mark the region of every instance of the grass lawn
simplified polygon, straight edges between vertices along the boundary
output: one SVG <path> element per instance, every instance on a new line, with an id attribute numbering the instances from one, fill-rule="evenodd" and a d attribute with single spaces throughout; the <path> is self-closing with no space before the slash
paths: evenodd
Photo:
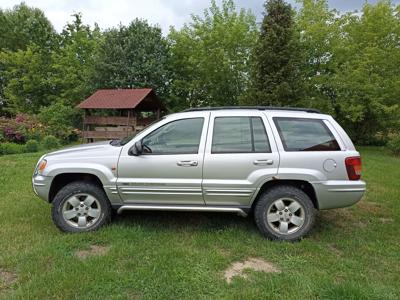
<path id="1" fill-rule="evenodd" d="M 298 243 L 282 243 L 266 241 L 259 233 L 251 217 L 242 218 L 232 214 L 133 212 L 116 217 L 111 224 L 94 233 L 80 234 L 64 234 L 58 231 L 51 221 L 50 206 L 33 194 L 30 181 L 32 170 L 40 154 L 13 155 L 0 157 L 0 298 L 9 299 L 45 298 L 120 299 L 194 299 L 202 298 L 247 299 L 400 299 L 400 159 L 389 156 L 379 148 L 361 148 L 364 170 L 363 177 L 368 183 L 366 196 L 355 206 L 350 208 L 320 212 L 315 229 L 309 237 Z M 273 264 L 280 272 L 271 273 L 246 271 L 247 278 L 234 277 L 229 285 L 223 277 L 225 271 L 232 263 L 244 261 L 250 258 L 258 258 Z"/>

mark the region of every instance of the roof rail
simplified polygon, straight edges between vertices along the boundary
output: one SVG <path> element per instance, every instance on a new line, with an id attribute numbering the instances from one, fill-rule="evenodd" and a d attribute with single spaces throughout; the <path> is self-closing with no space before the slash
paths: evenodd
<path id="1" fill-rule="evenodd" d="M 264 110 L 274 110 L 295 111 L 301 111 L 311 113 L 321 113 L 319 110 L 310 108 L 288 107 L 284 107 L 264 106 L 223 106 L 219 107 L 204 107 L 190 108 L 183 111 L 184 112 L 205 111 L 225 110 L 240 109 L 245 109 Z"/>

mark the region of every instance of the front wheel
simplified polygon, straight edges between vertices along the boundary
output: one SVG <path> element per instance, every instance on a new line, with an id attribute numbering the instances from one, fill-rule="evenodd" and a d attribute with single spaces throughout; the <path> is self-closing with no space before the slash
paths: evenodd
<path id="1" fill-rule="evenodd" d="M 53 221 L 58 228 L 65 232 L 83 232 L 96 230 L 110 219 L 111 209 L 109 201 L 103 190 L 94 184 L 82 182 L 73 182 L 62 188 L 56 195 L 53 201 L 52 212 L 52 217 Z"/>
<path id="2" fill-rule="evenodd" d="M 310 198 L 301 190 L 292 186 L 279 186 L 270 189 L 263 194 L 255 206 L 254 215 L 256 224 L 265 237 L 274 240 L 296 241 L 304 237 L 310 231 L 314 224 L 316 211 Z"/>

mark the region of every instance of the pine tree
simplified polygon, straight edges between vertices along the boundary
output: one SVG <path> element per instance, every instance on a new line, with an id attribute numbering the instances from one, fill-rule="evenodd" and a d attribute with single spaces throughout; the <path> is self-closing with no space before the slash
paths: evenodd
<path id="1" fill-rule="evenodd" d="M 301 101 L 304 94 L 304 87 L 302 82 L 300 69 L 302 57 L 299 40 L 299 34 L 295 27 L 294 12 L 291 6 L 282 0 L 269 0 L 264 3 L 265 11 L 264 16 L 259 37 L 254 50 L 253 56 L 252 87 L 247 100 L 245 104 L 284 106 L 296 106 L 301 105 Z"/>

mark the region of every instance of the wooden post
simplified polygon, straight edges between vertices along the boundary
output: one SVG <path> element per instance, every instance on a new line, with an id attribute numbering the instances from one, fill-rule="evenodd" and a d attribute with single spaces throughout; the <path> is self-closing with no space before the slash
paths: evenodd
<path id="1" fill-rule="evenodd" d="M 92 125 L 91 124 L 87 124 L 86 127 L 86 131 L 91 131 L 92 127 Z M 87 138 L 87 142 L 89 143 L 90 142 L 94 142 L 94 139 L 92 138 Z M 89 109 L 87 109 L 86 112 L 89 117 L 91 114 Z"/>
<path id="2" fill-rule="evenodd" d="M 156 112 L 157 121 L 159 118 L 160 120 L 160 108 L 158 108 Z"/>
<path id="3" fill-rule="evenodd" d="M 128 112 L 127 123 L 127 128 L 125 129 L 129 129 L 128 128 L 130 125 L 130 115 L 131 111 L 129 108 Z M 127 130 L 126 131 L 126 136 L 130 135 L 129 134 L 129 131 Z"/>
<path id="4" fill-rule="evenodd" d="M 133 127 L 133 132 L 136 133 L 137 129 L 137 123 L 138 119 L 137 112 L 134 110 L 132 110 L 134 120 L 133 121 L 133 125 L 134 129 Z"/>
<path id="5" fill-rule="evenodd" d="M 86 124 L 86 109 L 84 109 L 83 123 L 82 126 L 82 141 L 81 141 L 83 144 L 84 140 L 84 135 Z"/>

